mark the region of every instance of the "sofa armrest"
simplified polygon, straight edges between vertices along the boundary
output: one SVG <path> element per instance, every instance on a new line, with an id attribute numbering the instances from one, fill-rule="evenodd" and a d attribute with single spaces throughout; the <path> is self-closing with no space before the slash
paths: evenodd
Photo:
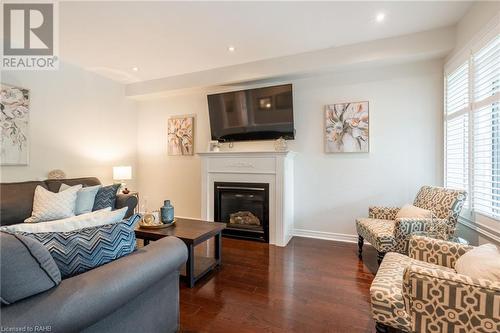
<path id="1" fill-rule="evenodd" d="M 465 253 L 473 248 L 473 246 L 446 241 L 423 236 L 411 235 L 409 243 L 409 256 L 414 259 L 447 267 L 454 268 L 457 260 Z"/>
<path id="2" fill-rule="evenodd" d="M 374 206 L 370 206 L 369 209 L 369 218 L 380 219 L 393 220 L 397 217 L 396 216 L 400 209 L 399 207 L 394 207 Z"/>
<path id="3" fill-rule="evenodd" d="M 173 274 L 178 277 L 179 267 L 187 261 L 187 248 L 182 241 L 174 237 L 166 237 L 138 250 L 131 254 L 82 274 L 63 280 L 59 286 L 43 293 L 2 308 L 1 325 L 3 329 L 7 327 L 44 326 L 50 326 L 52 332 L 78 332 L 107 316 L 139 295 L 152 285 Z"/>
<path id="4" fill-rule="evenodd" d="M 443 219 L 433 218 L 397 218 L 396 221 L 394 230 L 395 246 L 395 251 L 404 254 L 408 254 L 408 246 L 410 237 L 413 233 L 420 232 L 438 232 L 446 234 L 447 230 L 447 220 Z"/>
<path id="5" fill-rule="evenodd" d="M 134 210 L 138 203 L 138 201 L 137 196 L 129 194 L 125 194 L 119 193 L 121 194 L 117 194 L 116 199 L 115 209 L 119 209 L 124 207 L 128 207 L 128 209 L 126 213 L 125 218 L 129 217 L 133 214 Z"/>
<path id="6" fill-rule="evenodd" d="M 411 318 L 412 327 L 411 331 L 419 333 L 434 332 L 500 332 L 500 314 L 497 309 L 500 302 L 500 282 L 473 278 L 443 269 L 433 269 L 417 265 L 409 265 L 404 271 L 403 286 L 403 297 L 406 309 Z"/>

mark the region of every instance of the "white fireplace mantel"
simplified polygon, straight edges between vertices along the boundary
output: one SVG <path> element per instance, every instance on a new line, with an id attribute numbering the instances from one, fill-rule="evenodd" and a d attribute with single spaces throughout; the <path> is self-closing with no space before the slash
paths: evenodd
<path id="1" fill-rule="evenodd" d="M 265 183 L 269 184 L 269 243 L 278 246 L 286 246 L 292 237 L 293 229 L 293 159 L 294 153 L 290 151 L 283 152 L 269 151 L 255 151 L 241 152 L 226 151 L 224 152 L 212 152 L 198 153 L 202 160 L 202 209 L 201 214 L 202 218 L 210 221 L 214 221 L 214 182 L 234 182 Z"/>

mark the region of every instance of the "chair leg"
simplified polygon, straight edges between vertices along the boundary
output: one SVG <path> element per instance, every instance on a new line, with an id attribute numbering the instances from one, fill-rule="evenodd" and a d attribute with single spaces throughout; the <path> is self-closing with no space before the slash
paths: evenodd
<path id="1" fill-rule="evenodd" d="M 386 253 L 384 252 L 377 251 L 377 259 L 378 265 L 380 265 Z"/>
<path id="2" fill-rule="evenodd" d="M 376 327 L 376 332 L 379 333 L 388 333 L 388 327 L 385 325 L 378 322 L 376 322 L 375 329 Z"/>
<path id="3" fill-rule="evenodd" d="M 362 236 L 358 236 L 358 258 L 361 259 L 362 259 L 362 253 L 364 241 L 364 238 Z"/>

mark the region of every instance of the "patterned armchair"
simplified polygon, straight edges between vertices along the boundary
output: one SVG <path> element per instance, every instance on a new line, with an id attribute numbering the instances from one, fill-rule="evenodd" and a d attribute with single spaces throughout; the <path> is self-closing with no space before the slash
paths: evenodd
<path id="1" fill-rule="evenodd" d="M 356 223 L 359 250 L 358 255 L 361 260 L 362 256 L 362 249 L 365 239 L 373 245 L 378 252 L 378 259 L 379 265 L 386 252 L 395 252 L 406 254 L 408 247 L 408 241 L 411 234 L 416 232 L 431 231 L 442 233 L 449 236 L 453 235 L 456 229 L 457 220 L 467 195 L 464 191 L 454 190 L 439 187 L 423 186 L 419 191 L 412 205 L 429 210 L 433 213 L 433 218 L 395 218 L 400 208 L 390 207 L 369 207 L 369 218 L 357 218 Z"/>
<path id="2" fill-rule="evenodd" d="M 473 278 L 456 273 L 454 267 L 458 258 L 473 247 L 466 245 L 420 236 L 412 236 L 409 245 L 409 257 L 398 253 L 388 253 L 381 264 L 370 289 L 372 309 L 372 315 L 376 323 L 377 332 L 387 332 L 387 325 L 407 332 L 424 333 L 462 333 L 475 332 L 479 333 L 500 332 L 500 281 L 493 281 Z"/>

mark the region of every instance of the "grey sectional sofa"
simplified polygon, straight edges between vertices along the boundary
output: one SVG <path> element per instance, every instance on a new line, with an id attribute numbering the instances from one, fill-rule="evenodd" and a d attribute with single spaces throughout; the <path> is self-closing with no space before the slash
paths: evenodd
<path id="1" fill-rule="evenodd" d="M 84 178 L 62 179 L 56 179 L 41 181 L 32 181 L 9 183 L 0 183 L 0 222 L 1 226 L 21 223 L 31 215 L 33 207 L 33 200 L 35 188 L 41 186 L 53 192 L 58 192 L 62 183 L 71 186 L 81 184 L 85 186 L 101 185 L 100 179 L 93 177 L 86 177 Z M 131 216 L 137 204 L 137 197 L 130 195 L 118 194 L 115 207 L 116 209 L 128 207 L 126 217 Z"/>
<path id="2" fill-rule="evenodd" d="M 50 327 L 51 332 L 173 332 L 178 331 L 179 319 L 179 268 L 187 261 L 187 249 L 183 242 L 173 237 L 166 237 L 117 260 L 79 275 L 63 280 L 60 285 L 47 291 L 6 306 L 1 307 L 0 324 L 3 331 L 10 329 L 28 327 L 37 328 Z M 52 187 L 45 182 L 26 182 L 22 183 L 0 183 L 0 225 L 21 222 L 30 215 L 33 195 L 36 185 L 43 184 L 50 190 L 57 191 L 56 184 Z M 95 178 L 84 178 L 76 180 L 62 180 L 69 185 L 83 183 L 87 185 L 94 185 L 100 181 Z M 131 203 L 131 213 L 137 202 L 125 196 L 117 199 L 117 206 L 123 207 Z"/>

